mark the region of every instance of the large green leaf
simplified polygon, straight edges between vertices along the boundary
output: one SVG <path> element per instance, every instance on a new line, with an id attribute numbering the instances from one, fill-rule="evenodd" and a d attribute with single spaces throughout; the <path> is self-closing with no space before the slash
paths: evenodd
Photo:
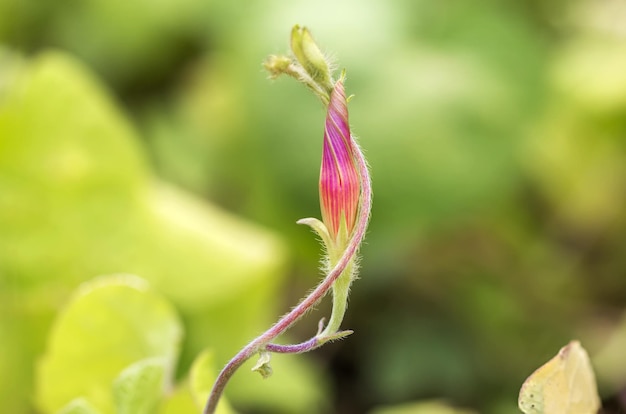
<path id="1" fill-rule="evenodd" d="M 61 313 L 55 323 L 49 341 L 47 350 L 38 367 L 37 384 L 37 398 L 40 408 L 45 412 L 54 412 L 78 396 L 84 396 L 102 413 L 114 413 L 113 406 L 117 405 L 119 413 L 148 413 L 158 399 L 155 395 L 156 390 L 160 394 L 165 373 L 171 373 L 177 356 L 182 334 L 181 325 L 172 307 L 158 295 L 152 291 L 143 280 L 132 276 L 114 276 L 98 279 L 83 285 Z"/>
<path id="2" fill-rule="evenodd" d="M 278 309 L 281 283 L 284 279 L 285 249 L 278 237 L 198 198 L 152 178 L 141 150 L 139 137 L 108 92 L 77 60 L 60 53 L 46 53 L 22 62 L 16 76 L 3 78 L 0 105 L 0 225 L 0 332 L 7 335 L 0 345 L 0 369 L 14 375 L 0 375 L 0 401 L 13 412 L 26 410 L 34 358 L 41 353 L 53 314 L 76 285 L 97 275 L 121 272 L 140 274 L 179 308 L 189 327 L 181 359 L 181 370 L 186 369 L 197 353 L 208 345 L 215 350 L 216 360 L 221 365 L 241 346 L 271 324 L 284 308 Z M 298 388 L 301 406 L 313 404 L 320 399 L 315 379 L 308 374 L 315 366 L 306 366 L 292 358 L 289 381 L 272 381 L 268 386 L 276 391 L 285 386 Z M 271 405 L 283 403 L 263 394 L 256 396 Z M 260 380 L 250 375 L 241 377 L 251 387 Z M 110 373 L 117 375 L 130 361 Z"/>

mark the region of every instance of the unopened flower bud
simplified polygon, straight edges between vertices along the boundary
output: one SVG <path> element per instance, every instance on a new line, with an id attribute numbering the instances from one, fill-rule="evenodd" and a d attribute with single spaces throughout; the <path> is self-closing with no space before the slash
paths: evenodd
<path id="1" fill-rule="evenodd" d="M 349 130 L 347 102 L 342 78 L 335 85 L 331 93 L 325 125 L 323 148 L 319 187 L 322 218 L 331 238 L 336 243 L 339 237 L 344 240 L 348 238 L 353 230 L 358 212 L 361 187 L 360 177 L 355 155 L 358 150 Z"/>
<path id="2" fill-rule="evenodd" d="M 331 78 L 329 66 L 325 57 L 313 39 L 312 35 L 306 27 L 302 27 L 295 25 L 292 30 L 291 37 L 291 49 L 297 60 L 313 80 L 327 90 L 332 89 Z"/>
<path id="3" fill-rule="evenodd" d="M 285 56 L 270 55 L 263 63 L 264 68 L 269 72 L 271 77 L 275 78 L 282 74 L 290 74 L 291 59 Z"/>

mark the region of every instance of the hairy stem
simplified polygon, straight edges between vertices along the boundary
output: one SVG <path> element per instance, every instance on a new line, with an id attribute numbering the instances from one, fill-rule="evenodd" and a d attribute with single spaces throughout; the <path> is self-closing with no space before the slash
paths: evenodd
<path id="1" fill-rule="evenodd" d="M 227 383 L 239 367 L 255 354 L 264 349 L 271 350 L 270 342 L 287 330 L 330 291 L 334 283 L 342 274 L 354 258 L 365 235 L 371 209 L 372 196 L 370 179 L 367 165 L 361 150 L 357 148 L 355 152 L 362 187 L 360 208 L 357 223 L 350 241 L 340 259 L 318 286 L 294 308 L 266 331 L 247 345 L 227 363 L 218 376 L 216 380 L 202 414 L 214 414 L 219 400 Z M 295 346 L 293 353 L 305 352 L 315 348 L 316 343 L 320 338 L 316 336 L 310 340 Z M 281 345 L 274 345 L 274 350 Z M 282 350 L 289 350 L 288 346 Z"/>

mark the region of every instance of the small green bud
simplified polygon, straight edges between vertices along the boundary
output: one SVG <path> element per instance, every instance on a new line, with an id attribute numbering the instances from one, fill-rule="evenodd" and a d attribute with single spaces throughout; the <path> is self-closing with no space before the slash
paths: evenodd
<path id="1" fill-rule="evenodd" d="M 331 91 L 333 87 L 330 72 L 329 65 L 324 55 L 315 42 L 310 32 L 306 27 L 302 27 L 295 25 L 292 30 L 291 35 L 291 48 L 293 53 L 300 64 L 314 81 L 328 91 Z"/>
<path id="2" fill-rule="evenodd" d="M 270 55 L 263 63 L 264 68 L 269 72 L 271 77 L 275 78 L 282 74 L 290 74 L 290 65 L 292 64 L 292 60 L 285 56 Z"/>

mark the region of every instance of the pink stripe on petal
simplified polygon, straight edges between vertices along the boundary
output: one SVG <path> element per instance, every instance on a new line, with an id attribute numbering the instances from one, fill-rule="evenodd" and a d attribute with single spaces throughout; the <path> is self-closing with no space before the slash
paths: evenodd
<path id="1" fill-rule="evenodd" d="M 322 214 L 322 218 L 327 227 L 332 238 L 336 238 L 342 219 L 344 217 L 349 234 L 353 229 L 358 211 L 359 198 L 361 187 L 355 156 L 356 146 L 351 136 L 349 126 L 347 104 L 342 79 L 336 83 L 331 95 L 325 125 L 323 149 L 320 177 L 320 198 Z"/>

